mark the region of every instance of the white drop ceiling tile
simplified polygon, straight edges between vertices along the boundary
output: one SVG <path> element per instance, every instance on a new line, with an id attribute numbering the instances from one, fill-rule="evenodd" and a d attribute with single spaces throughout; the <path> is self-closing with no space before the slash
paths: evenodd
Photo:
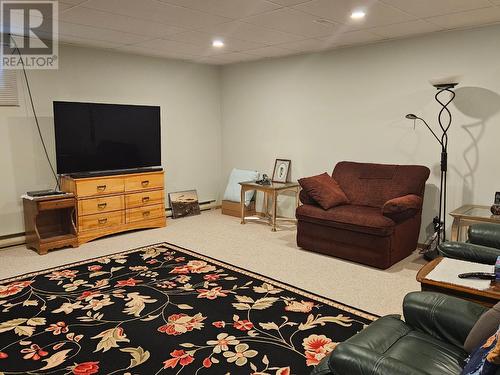
<path id="1" fill-rule="evenodd" d="M 59 42 L 62 44 L 78 45 L 79 46 L 106 48 L 113 49 L 122 46 L 122 44 L 103 41 L 98 40 L 81 38 L 69 36 L 65 36 L 60 38 Z"/>
<path id="2" fill-rule="evenodd" d="M 265 44 L 251 41 L 243 40 L 231 37 L 224 37 L 217 35 L 211 36 L 213 35 L 205 33 L 198 31 L 190 31 L 181 33 L 168 37 L 169 40 L 179 41 L 179 42 L 195 44 L 205 48 L 212 48 L 212 42 L 215 38 L 223 40 L 224 44 L 224 47 L 217 50 L 236 51 L 240 51 L 248 49 L 253 49 L 266 46 Z"/>
<path id="3" fill-rule="evenodd" d="M 305 3 L 312 0 L 269 0 L 272 1 L 274 3 L 285 6 L 291 6 L 296 5 L 301 3 Z"/>
<path id="4" fill-rule="evenodd" d="M 154 37 L 162 37 L 184 31 L 185 29 L 179 27 L 151 21 L 148 21 L 98 10 L 84 7 L 76 7 L 67 11 L 60 16 L 60 19 L 67 22 L 120 31 L 126 32 L 133 30 L 136 34 Z"/>
<path id="5" fill-rule="evenodd" d="M 248 54 L 255 55 L 261 57 L 276 57 L 290 55 L 296 53 L 295 51 L 274 46 L 268 46 L 260 48 L 251 50 L 244 51 Z"/>
<path id="6" fill-rule="evenodd" d="M 369 32 L 382 36 L 389 38 L 398 38 L 406 36 L 415 35 L 433 32 L 443 30 L 443 28 L 425 21 L 423 20 L 417 20 L 408 22 L 379 27 L 369 29 Z"/>
<path id="7" fill-rule="evenodd" d="M 496 7 L 491 8 L 486 8 L 469 11 L 434 17 L 427 18 L 426 20 L 443 28 L 448 29 L 481 25 L 484 25 L 492 23 L 500 22 L 500 8 Z"/>
<path id="8" fill-rule="evenodd" d="M 228 18 L 197 11 L 183 7 L 168 4 L 152 0 L 90 0 L 85 3 L 85 7 L 102 10 L 122 15 L 149 20 L 190 29 L 197 27 L 202 27 L 230 21 Z"/>
<path id="9" fill-rule="evenodd" d="M 282 8 L 275 11 L 269 12 L 244 19 L 244 22 L 248 22 L 252 24 L 261 26 L 307 37 L 315 37 L 329 35 L 334 31 L 337 25 L 330 23 L 326 24 L 317 22 L 318 17 L 289 8 Z"/>
<path id="10" fill-rule="evenodd" d="M 76 6 L 75 4 L 67 3 L 59 1 L 58 5 L 59 11 L 59 13 L 61 13 L 71 8 Z"/>
<path id="11" fill-rule="evenodd" d="M 207 48 L 206 48 L 191 44 L 183 43 L 175 41 L 163 39 L 156 39 L 152 40 L 149 40 L 145 42 L 139 43 L 133 46 L 144 49 L 148 49 L 153 52 L 163 52 L 184 54 L 185 55 L 202 56 Z"/>
<path id="12" fill-rule="evenodd" d="M 377 1 L 359 0 L 314 0 L 310 2 L 295 6 L 294 9 L 296 9 L 318 17 L 332 20 L 336 22 L 348 25 L 353 29 L 358 29 L 386 25 L 403 22 L 416 19 L 416 17 L 408 14 L 400 10 Z M 358 20 L 352 20 L 350 16 L 352 12 L 359 9 L 366 10 L 366 18 Z"/>
<path id="13" fill-rule="evenodd" d="M 297 40 L 302 38 L 302 37 L 292 34 L 266 28 L 239 21 L 234 21 L 226 23 L 207 27 L 198 30 L 214 36 L 230 37 L 234 37 L 239 39 L 268 44 L 272 44 L 283 43 Z"/>
<path id="14" fill-rule="evenodd" d="M 83 3 L 87 1 L 88 0 L 63 0 L 63 3 L 74 5 L 78 5 Z M 61 2 L 62 1 L 58 2 L 61 3 Z"/>
<path id="15" fill-rule="evenodd" d="M 327 47 L 327 43 L 323 40 L 322 40 L 312 38 L 308 39 L 279 44 L 277 47 L 279 47 L 290 50 L 299 52 L 314 51 L 321 50 Z"/>
<path id="16" fill-rule="evenodd" d="M 237 19 L 277 9 L 281 6 L 266 0 L 159 0 L 159 1 L 171 4 L 185 7 L 193 9 L 234 19 Z"/>
<path id="17" fill-rule="evenodd" d="M 491 3 L 487 0 L 381 0 L 385 3 L 396 7 L 404 11 L 419 17 L 428 17 L 442 15 L 487 7 L 491 6 Z"/>
<path id="18" fill-rule="evenodd" d="M 373 34 L 366 31 L 360 30 L 358 31 L 351 31 L 342 33 L 338 33 L 327 38 L 320 38 L 325 42 L 328 47 L 332 47 L 349 45 L 353 45 L 373 42 L 380 41 L 386 39 L 385 37 Z"/>
<path id="19" fill-rule="evenodd" d="M 73 37 L 77 37 L 87 39 L 92 39 L 100 41 L 105 41 L 113 43 L 126 44 L 132 44 L 142 42 L 151 38 L 150 37 L 127 33 L 124 32 L 98 28 L 59 21 L 59 35 L 62 40 L 64 36 Z"/>
<path id="20" fill-rule="evenodd" d="M 181 53 L 178 51 L 174 53 L 170 51 L 154 50 L 150 50 L 152 49 L 133 45 L 134 46 L 121 46 L 115 49 L 116 51 L 129 53 L 147 56 L 161 57 L 166 58 L 186 60 L 194 60 L 200 57 L 192 54 Z"/>
<path id="21" fill-rule="evenodd" d="M 241 53 L 227 53 L 216 56 L 202 57 L 204 58 L 197 59 L 197 61 L 202 63 L 222 65 L 236 62 L 247 61 L 256 59 L 260 58 L 258 56 Z"/>

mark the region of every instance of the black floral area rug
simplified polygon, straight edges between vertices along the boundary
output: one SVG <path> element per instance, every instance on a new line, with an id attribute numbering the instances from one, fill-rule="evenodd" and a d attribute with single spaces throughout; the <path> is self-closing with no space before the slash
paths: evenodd
<path id="1" fill-rule="evenodd" d="M 135 375 L 139 374 L 226 375 L 275 375 L 306 374 L 340 342 L 352 336 L 377 317 L 372 315 L 239 268 L 170 244 L 163 243 L 5 280 L 0 285 L 0 374 L 71 374 L 80 375 L 103 374 Z"/>

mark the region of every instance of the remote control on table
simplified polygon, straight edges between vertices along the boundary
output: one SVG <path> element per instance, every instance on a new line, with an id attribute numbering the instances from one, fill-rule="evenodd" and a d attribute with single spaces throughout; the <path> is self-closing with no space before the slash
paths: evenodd
<path id="1" fill-rule="evenodd" d="M 459 278 L 466 279 L 475 279 L 494 280 L 495 278 L 495 273 L 481 272 L 472 272 L 468 273 L 463 273 L 458 275 Z"/>

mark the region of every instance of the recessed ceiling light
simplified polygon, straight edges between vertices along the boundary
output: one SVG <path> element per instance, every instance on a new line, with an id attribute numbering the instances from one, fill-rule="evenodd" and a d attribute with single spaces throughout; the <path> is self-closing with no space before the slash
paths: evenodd
<path id="1" fill-rule="evenodd" d="M 362 19 L 366 16 L 366 12 L 362 10 L 355 10 L 357 11 L 353 11 L 351 15 L 351 19 L 353 19 L 357 20 Z"/>
<path id="2" fill-rule="evenodd" d="M 224 47 L 224 43 L 223 41 L 219 39 L 215 39 L 214 41 L 213 39 L 212 46 L 216 48 L 220 48 Z"/>

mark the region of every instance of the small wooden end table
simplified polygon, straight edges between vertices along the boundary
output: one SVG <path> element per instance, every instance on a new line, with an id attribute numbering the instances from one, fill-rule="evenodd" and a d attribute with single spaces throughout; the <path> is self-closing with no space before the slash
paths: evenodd
<path id="1" fill-rule="evenodd" d="M 249 181 L 247 182 L 240 182 L 241 188 L 241 224 L 245 224 L 245 192 L 251 190 L 259 191 L 264 193 L 264 218 L 271 226 L 271 231 L 276 231 L 276 224 L 277 220 L 297 221 L 293 218 L 285 218 L 277 217 L 277 199 L 278 195 L 289 190 L 295 192 L 296 204 L 297 208 L 299 204 L 299 199 L 298 197 L 300 190 L 299 184 L 295 182 L 279 183 L 272 182 L 270 185 L 260 185 L 253 181 Z M 268 209 L 270 197 L 272 200 L 272 207 L 270 215 Z"/>
<path id="2" fill-rule="evenodd" d="M 500 216 L 491 215 L 490 206 L 476 205 L 472 205 L 465 205 L 451 212 L 450 215 L 454 218 L 451 230 L 451 241 L 466 241 L 467 228 L 472 224 L 481 222 L 496 223 L 500 224 Z"/>
<path id="3" fill-rule="evenodd" d="M 33 197 L 23 196 L 24 217 L 27 247 L 35 250 L 41 255 L 47 254 L 48 250 L 64 247 L 78 247 L 77 231 L 74 219 L 76 207 L 76 201 L 72 192 L 67 194 L 39 197 Z"/>
<path id="4" fill-rule="evenodd" d="M 421 291 L 432 291 L 442 293 L 464 299 L 490 307 L 491 307 L 500 301 L 500 283 L 492 281 L 489 288 L 485 290 L 481 290 L 449 283 L 428 279 L 425 277 L 445 258 L 441 257 L 438 257 L 425 265 L 421 268 L 416 277 L 417 281 L 421 283 Z"/>

